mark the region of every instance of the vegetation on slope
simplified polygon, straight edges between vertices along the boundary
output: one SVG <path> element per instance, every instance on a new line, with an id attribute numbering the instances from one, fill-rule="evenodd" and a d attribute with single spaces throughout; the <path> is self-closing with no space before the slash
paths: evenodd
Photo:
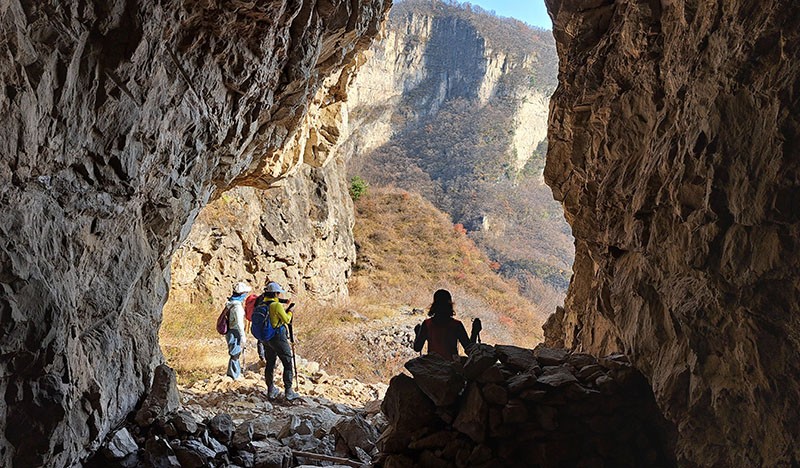
<path id="1" fill-rule="evenodd" d="M 437 77 L 445 73 L 454 80 L 464 80 L 469 71 L 455 59 L 460 54 L 449 52 L 453 45 L 431 39 L 426 46 L 426 57 L 440 57 L 446 61 L 426 64 L 432 70 L 427 78 L 405 93 L 391 119 L 395 132 L 390 141 L 370 152 L 353 155 L 348 168 L 350 174 L 362 176 L 372 185 L 397 187 L 420 194 L 465 227 L 470 238 L 500 266 L 501 275 L 519 282 L 526 297 L 552 310 L 563 301 L 571 273 L 573 241 L 559 204 L 555 202 L 541 175 L 546 152 L 546 141 L 529 154 L 517 155 L 512 142 L 517 124 L 514 120 L 521 100 L 532 89 L 548 96 L 556 84 L 557 61 L 554 42 L 551 33 L 508 18 L 499 18 L 477 7 L 459 3 L 424 0 L 407 0 L 394 5 L 389 28 L 401 28 L 411 15 L 431 17 L 443 23 L 464 22 L 485 40 L 488 49 L 514 57 L 516 65 L 504 70 L 494 95 L 485 103 L 469 92 L 475 83 L 464 83 L 437 108 L 430 111 L 419 108 L 443 92 Z M 405 36 L 405 47 L 413 47 L 416 38 Z M 521 171 L 518 165 L 520 160 L 527 162 Z"/>
<path id="2" fill-rule="evenodd" d="M 527 81 L 545 94 L 552 94 L 557 84 L 558 59 L 551 31 L 529 25 L 516 19 L 496 16 L 493 12 L 467 2 L 428 0 L 403 0 L 394 2 L 390 15 L 390 27 L 398 26 L 408 15 L 426 15 L 445 18 L 452 18 L 468 22 L 486 39 L 488 47 L 501 49 L 517 58 L 529 57 L 538 63 L 534 76 L 526 76 Z"/>
<path id="3" fill-rule="evenodd" d="M 442 288 L 450 290 L 456 303 L 457 315 L 469 329 L 472 318 L 480 317 L 484 323 L 483 339 L 487 342 L 513 343 L 522 346 L 533 346 L 542 340 L 541 325 L 551 311 L 541 309 L 519 294 L 518 287 L 497 274 L 498 264 L 491 261 L 467 236 L 463 226 L 453 224 L 449 217 L 419 195 L 398 189 L 372 188 L 356 202 L 356 221 L 354 232 L 359 256 L 350 283 L 350 301 L 345 304 L 327 304 L 307 309 L 297 320 L 302 320 L 304 338 L 298 351 L 305 357 L 316 360 L 340 375 L 356 377 L 365 381 L 388 378 L 400 370 L 405 358 L 401 352 L 394 360 L 381 356 L 382 364 L 376 369 L 374 356 L 368 354 L 380 351 L 366 347 L 356 339 L 358 324 L 383 319 L 385 323 L 420 322 L 421 316 L 406 317 L 401 311 L 413 309 L 427 310 L 435 290 Z"/>
<path id="4" fill-rule="evenodd" d="M 375 349 L 360 339 L 365 329 L 403 325 L 409 330 L 425 317 L 403 313 L 415 309 L 427 310 L 435 290 L 443 287 L 453 293 L 458 317 L 469 327 L 472 318 L 480 317 L 484 323 L 483 341 L 532 346 L 542 340 L 541 326 L 550 310 L 541 310 L 519 294 L 517 286 L 501 278 L 496 271 L 499 265 L 490 261 L 467 236 L 463 226 L 453 224 L 449 217 L 419 195 L 396 189 L 372 188 L 356 201 L 356 224 L 354 230 L 358 251 L 358 260 L 350 282 L 351 298 L 339 303 L 313 303 L 309 298 L 297 297 L 298 306 L 295 321 L 298 355 L 320 362 L 328 372 L 346 377 L 354 377 L 366 382 L 385 381 L 398 372 L 411 353 L 409 349 Z M 177 370 L 181 381 L 188 382 L 226 371 L 227 351 L 223 338 L 213 328 L 218 311 L 207 304 L 175 305 L 165 309 L 160 336 L 161 345 L 168 362 Z M 255 362 L 257 356 L 252 346 L 247 352 L 247 362 Z"/>

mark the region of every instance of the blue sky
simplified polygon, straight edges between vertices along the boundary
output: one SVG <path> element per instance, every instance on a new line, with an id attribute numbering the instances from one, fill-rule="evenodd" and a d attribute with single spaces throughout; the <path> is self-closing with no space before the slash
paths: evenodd
<path id="1" fill-rule="evenodd" d="M 552 29 L 552 23 L 548 15 L 544 4 L 544 0 L 465 0 L 468 2 L 479 6 L 487 10 L 494 10 L 498 16 L 505 16 L 518 19 L 532 25 L 548 29 Z"/>

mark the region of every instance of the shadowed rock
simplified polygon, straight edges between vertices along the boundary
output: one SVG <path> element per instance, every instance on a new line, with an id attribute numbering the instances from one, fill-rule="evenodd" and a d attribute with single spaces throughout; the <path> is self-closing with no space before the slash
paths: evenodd
<path id="1" fill-rule="evenodd" d="M 180 406 L 180 396 L 178 392 L 175 371 L 165 364 L 161 364 L 155 370 L 152 385 L 141 407 L 136 414 L 135 421 L 141 426 L 146 426 L 152 424 L 156 419 L 160 419 L 177 410 Z"/>
<path id="2" fill-rule="evenodd" d="M 446 406 L 454 402 L 464 387 L 464 378 L 456 372 L 452 361 L 448 361 L 434 354 L 430 354 L 407 361 L 405 366 L 414 377 L 415 382 L 424 393 L 438 406 Z"/>

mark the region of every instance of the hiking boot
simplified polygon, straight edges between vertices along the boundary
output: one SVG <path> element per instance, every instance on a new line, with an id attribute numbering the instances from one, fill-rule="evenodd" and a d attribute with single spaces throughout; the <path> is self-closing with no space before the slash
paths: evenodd
<path id="1" fill-rule="evenodd" d="M 296 399 L 300 398 L 300 395 L 294 391 L 290 388 L 286 389 L 285 396 L 287 401 L 292 401 Z"/>
<path id="2" fill-rule="evenodd" d="M 273 400 L 279 396 L 280 392 L 278 388 L 273 386 L 268 389 L 268 398 L 269 400 Z"/>

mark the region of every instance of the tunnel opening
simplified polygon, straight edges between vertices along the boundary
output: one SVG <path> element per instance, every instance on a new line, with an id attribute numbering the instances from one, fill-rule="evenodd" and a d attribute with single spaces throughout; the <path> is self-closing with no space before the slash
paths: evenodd
<path id="1" fill-rule="evenodd" d="M 448 5 L 457 20 L 440 11 L 433 16 L 424 2 L 406 2 L 388 26 L 389 40 L 373 45 L 372 55 L 347 89 L 346 122 L 322 121 L 316 124 L 344 138 L 323 150 L 338 154 L 323 167 L 303 167 L 268 190 L 240 186 L 226 192 L 201 211 L 187 239 L 173 257 L 170 299 L 164 310 L 160 345 L 193 403 L 210 407 L 248 395 L 255 401 L 264 399 L 263 365 L 252 346 L 245 354 L 245 384 L 235 384 L 222 377 L 228 360 L 226 345 L 211 325 L 236 282 L 246 280 L 258 293 L 269 279 L 285 286 L 299 305 L 296 314 L 299 392 L 331 398 L 356 406 L 372 404 L 372 421 L 386 436 L 373 454 L 385 463 L 417 457 L 423 465 L 440 459 L 435 449 L 451 452 L 446 461 L 473 464 L 529 460 L 533 463 L 607 463 L 627 465 L 643 461 L 652 466 L 674 466 L 675 429 L 662 417 L 645 378 L 621 355 L 601 361 L 587 355 L 541 349 L 543 320 L 564 301 L 572 253 L 570 231 L 543 181 L 545 135 L 547 100 L 555 87 L 555 51 L 551 40 L 537 56 L 540 68 L 532 69 L 524 56 L 497 60 L 481 33 L 460 5 Z M 427 388 L 414 368 L 415 383 L 386 388 L 386 383 L 413 359 L 414 326 L 423 320 L 433 292 L 441 287 L 453 291 L 459 319 L 482 318 L 486 344 L 477 351 L 495 374 L 487 383 L 478 371 L 460 383 L 462 389 L 441 417 L 413 411 L 403 401 L 427 400 L 452 374 L 452 369 L 441 368 L 445 380 Z M 420 80 L 406 69 L 392 70 L 396 80 L 387 84 L 384 76 L 400 54 L 419 57 L 427 76 Z M 410 443 L 437 432 L 438 442 L 403 453 Z M 473 39 L 475 48 L 454 49 L 450 45 L 459 36 Z M 505 23 L 504 38 L 520 24 L 489 18 L 480 21 Z M 534 41 L 546 41 L 547 31 L 526 31 Z M 255 417 L 257 410 L 234 410 L 234 417 Z M 331 388 L 333 383 L 356 388 L 344 393 Z M 535 230 L 546 233 L 537 242 L 528 239 Z M 374 399 L 388 401 L 377 414 Z M 412 437 L 407 426 L 425 430 Z M 417 27 L 433 24 L 425 36 Z M 537 255 L 547 259 L 543 262 L 529 261 Z M 187 318 L 202 315 L 202 323 Z M 198 395 L 224 392 L 212 398 Z M 605 427 L 610 435 L 596 435 Z M 485 15 L 479 8 L 470 14 Z"/>
<path id="2" fill-rule="evenodd" d="M 34 4 L 14 1 L 0 8 L 3 88 L 0 109 L 6 120 L 0 138 L 1 221 L 0 390 L 4 395 L 0 428 L 0 465 L 74 465 L 99 449 L 139 449 L 137 440 L 117 426 L 138 407 L 155 377 L 171 379 L 159 362 L 157 330 L 168 288 L 170 256 L 210 197 L 234 185 L 269 186 L 302 166 L 328 167 L 337 125 L 323 125 L 337 109 L 353 68 L 382 23 L 386 2 L 207 2 L 139 3 L 122 0 L 105 9 L 69 2 Z M 546 164 L 521 168 L 543 175 L 568 217 L 576 243 L 573 279 L 564 305 L 550 323 L 548 338 L 574 351 L 569 356 L 533 355 L 540 369 L 514 370 L 511 348 L 483 349 L 501 377 L 525 382 L 582 379 L 566 366 L 579 350 L 599 356 L 621 348 L 649 382 L 660 410 L 679 430 L 674 453 L 686 465 L 796 465 L 800 459 L 798 401 L 798 270 L 797 161 L 798 5 L 788 1 L 593 2 L 591 9 L 572 1 L 547 0 L 562 61 L 552 101 Z M 475 419 L 517 417 L 525 403 L 500 413 L 484 412 L 485 393 L 502 402 L 502 391 L 484 382 L 455 381 L 473 414 L 453 414 L 438 385 L 426 389 L 418 376 L 396 380 L 395 410 L 406 400 L 420 403 L 436 429 L 453 428 L 476 443 Z M 149 448 L 175 464 L 178 457 L 209 456 L 195 439 L 171 445 L 179 432 L 212 431 L 180 413 L 156 428 Z M 414 453 L 437 457 L 445 452 L 479 464 L 499 443 L 464 455 L 465 445 L 438 446 L 453 437 L 429 433 Z M 470 68 L 446 79 L 440 93 L 454 92 L 462 100 L 485 97 L 487 88 L 463 85 Z M 501 224 L 506 219 L 484 215 L 460 218 L 468 235 Z M 222 450 L 210 440 L 226 439 L 228 419 L 219 418 L 217 436 L 201 438 L 206 450 Z M 251 449 L 261 455 L 281 451 L 261 438 Z M 622 358 L 598 363 L 606 374 L 626 365 Z M 407 107 L 389 125 L 421 117 Z M 508 174 L 521 169 L 513 158 L 498 172 Z M 457 106 L 437 107 L 457 117 Z M 351 174 L 369 178 L 364 165 Z M 422 359 L 415 371 L 433 364 Z M 173 409 L 174 393 L 163 402 Z"/>

